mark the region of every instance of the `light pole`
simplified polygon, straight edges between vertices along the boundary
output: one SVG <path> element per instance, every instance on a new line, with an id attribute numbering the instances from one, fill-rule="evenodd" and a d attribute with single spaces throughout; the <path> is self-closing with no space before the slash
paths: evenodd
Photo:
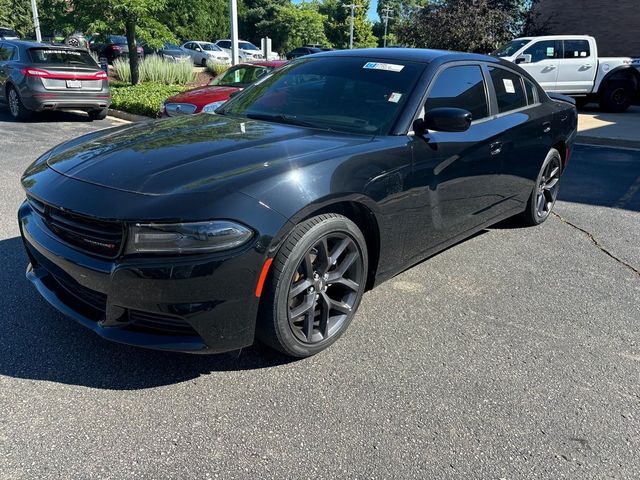
<path id="1" fill-rule="evenodd" d="M 229 0 L 230 12 L 230 25 L 231 41 L 232 65 L 235 65 L 239 63 L 238 40 L 238 21 L 237 4 L 237 0 Z"/>
<path id="2" fill-rule="evenodd" d="M 42 42 L 40 27 L 39 23 L 39 19 L 37 7 L 36 0 L 31 0 L 32 13 L 33 17 L 34 26 L 36 37 L 37 42 Z"/>
<path id="3" fill-rule="evenodd" d="M 386 47 L 387 43 L 387 34 L 389 17 L 390 19 L 391 17 L 390 13 L 394 11 L 390 7 L 386 7 L 381 11 L 385 14 L 383 15 L 385 30 L 384 28 L 383 47 Z"/>
<path id="4" fill-rule="evenodd" d="M 361 6 L 354 3 L 350 3 L 352 4 L 344 4 L 342 5 L 346 8 L 350 8 L 351 9 L 351 13 L 350 18 L 351 16 L 350 27 L 350 37 L 349 48 L 351 49 L 353 48 L 354 26 L 354 22 L 355 10 L 356 8 L 360 8 Z"/>

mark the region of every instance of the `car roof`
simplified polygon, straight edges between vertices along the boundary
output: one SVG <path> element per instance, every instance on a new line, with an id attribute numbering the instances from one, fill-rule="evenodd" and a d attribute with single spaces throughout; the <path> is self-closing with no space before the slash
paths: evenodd
<path id="1" fill-rule="evenodd" d="M 409 48 L 369 48 L 367 49 L 360 49 L 325 51 L 321 53 L 313 54 L 313 57 L 357 57 L 393 61 L 408 61 L 424 63 L 429 63 L 435 60 L 449 61 L 464 60 L 472 60 L 498 63 L 495 58 L 484 55 L 462 52 L 442 50 Z"/>
<path id="2" fill-rule="evenodd" d="M 266 61 L 243 62 L 238 64 L 239 65 L 250 65 L 268 67 L 272 67 L 277 68 L 289 62 L 286 60 L 274 60 L 268 61 L 264 60 Z"/>

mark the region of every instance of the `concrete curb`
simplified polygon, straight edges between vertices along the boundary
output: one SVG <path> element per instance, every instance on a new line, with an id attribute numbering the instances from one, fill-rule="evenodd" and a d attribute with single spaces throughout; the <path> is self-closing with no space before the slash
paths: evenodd
<path id="1" fill-rule="evenodd" d="M 108 115 L 113 117 L 132 122 L 138 122 L 151 120 L 151 117 L 142 116 L 116 110 L 109 108 L 108 111 Z"/>
<path id="2" fill-rule="evenodd" d="M 617 147 L 636 149 L 640 149 L 640 140 L 634 140 L 620 139 L 600 137 L 583 135 L 578 135 L 576 138 L 576 143 L 600 146 Z"/>

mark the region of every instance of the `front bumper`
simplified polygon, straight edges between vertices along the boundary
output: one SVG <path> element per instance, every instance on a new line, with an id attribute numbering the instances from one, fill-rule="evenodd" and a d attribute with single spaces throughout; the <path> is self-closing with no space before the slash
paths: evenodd
<path id="1" fill-rule="evenodd" d="M 54 235 L 40 215 L 26 202 L 19 209 L 19 225 L 30 263 L 27 269 L 27 277 L 50 304 L 60 311 L 106 339 L 116 342 L 148 348 L 196 353 L 214 353 L 239 349 L 253 343 L 259 299 L 255 298 L 255 285 L 264 257 L 251 248 L 233 254 L 186 256 L 170 258 L 122 258 L 111 260 L 91 256 L 64 243 Z"/>

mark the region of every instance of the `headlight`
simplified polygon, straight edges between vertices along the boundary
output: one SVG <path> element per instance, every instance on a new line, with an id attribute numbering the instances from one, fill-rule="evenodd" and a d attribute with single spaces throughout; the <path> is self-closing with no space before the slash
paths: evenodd
<path id="1" fill-rule="evenodd" d="M 206 222 L 170 224 L 136 224 L 130 227 L 125 253 L 131 254 L 140 253 L 204 253 L 232 249 L 245 243 L 253 236 L 253 232 L 248 228 L 237 223 L 225 220 L 217 220 Z"/>
<path id="2" fill-rule="evenodd" d="M 204 106 L 202 110 L 202 112 L 209 113 L 215 113 L 216 108 L 217 109 L 225 103 L 227 102 L 225 101 L 216 101 L 218 102 L 213 102 Z"/>

